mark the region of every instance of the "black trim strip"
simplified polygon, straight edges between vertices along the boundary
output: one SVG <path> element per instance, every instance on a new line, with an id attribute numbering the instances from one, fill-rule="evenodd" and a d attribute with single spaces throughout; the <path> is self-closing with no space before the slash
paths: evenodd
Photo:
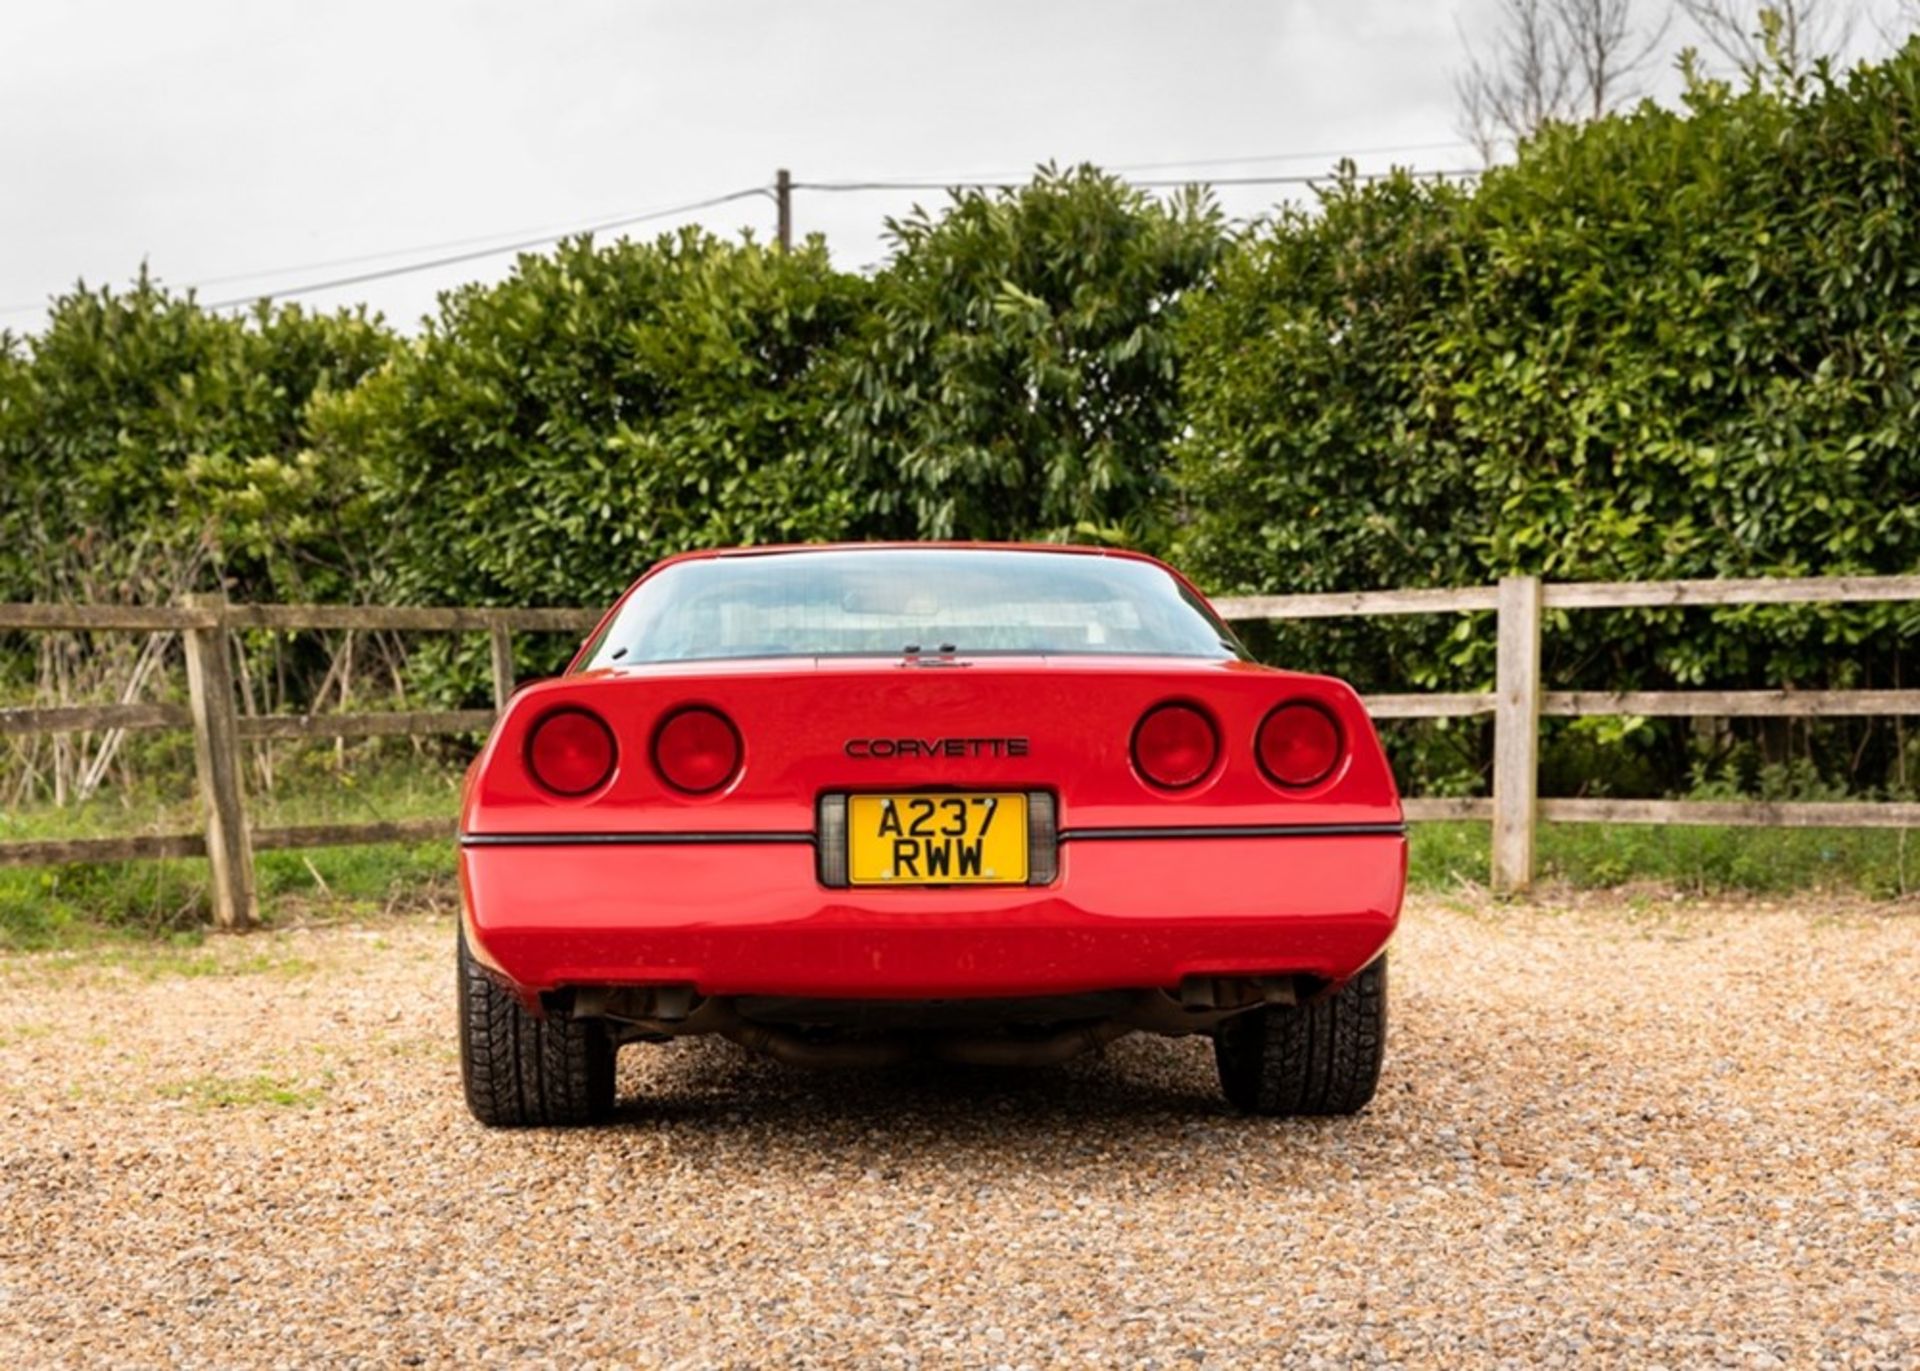
<path id="1" fill-rule="evenodd" d="M 461 846 L 678 845 L 753 845 L 814 844 L 812 832 L 775 832 L 510 833 L 460 834 Z M 1405 836 L 1405 823 L 1356 822 L 1316 824 L 1218 826 L 1159 826 L 1074 829 L 1059 832 L 1057 842 L 1115 840 L 1207 838 L 1264 838 L 1330 836 Z"/>
<path id="2" fill-rule="evenodd" d="M 1217 826 L 1126 827 L 1064 830 L 1058 836 L 1058 841 L 1087 840 L 1180 838 L 1252 838 L 1330 836 L 1405 836 L 1405 823 L 1373 822 L 1341 823 L 1275 825 Z"/>
<path id="3" fill-rule="evenodd" d="M 813 844 L 813 834 L 803 832 L 650 832 L 634 833 L 589 832 L 585 833 L 510 833 L 460 834 L 461 846 L 678 845 L 710 845 Z"/>

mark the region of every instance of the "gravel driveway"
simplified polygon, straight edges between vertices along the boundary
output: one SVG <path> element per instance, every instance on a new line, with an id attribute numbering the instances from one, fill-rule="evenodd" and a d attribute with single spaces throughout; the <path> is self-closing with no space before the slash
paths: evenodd
<path id="1" fill-rule="evenodd" d="M 1071 1067 L 1026 1073 L 954 1070 L 808 1075 L 752 1061 L 724 1042 L 626 1049 L 619 1123 L 587 1133 L 488 1134 L 461 1107 L 452 1034 L 451 924 L 442 918 L 219 939 L 200 949 L 0 958 L 0 1363 L 443 1364 L 1292 1365 L 1435 1362 L 1914 1365 L 1920 1347 L 1920 913 L 1854 908 L 1712 907 L 1661 900 L 1519 910 L 1417 901 L 1399 942 L 1386 1083 L 1371 1111 L 1353 1120 L 1266 1124 L 1224 1112 L 1205 1042 L 1131 1039 Z"/>

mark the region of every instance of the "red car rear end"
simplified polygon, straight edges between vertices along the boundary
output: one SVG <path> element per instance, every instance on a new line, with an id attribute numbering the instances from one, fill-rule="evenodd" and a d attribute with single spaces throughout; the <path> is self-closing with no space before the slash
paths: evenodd
<path id="1" fill-rule="evenodd" d="M 1392 778 L 1362 704 L 1342 682 L 1253 664 L 1189 585 L 1151 559 L 1096 550 L 875 545 L 702 555 L 661 564 L 616 606 L 567 674 L 516 694 L 471 773 L 461 820 L 463 1053 L 473 1111 L 490 1123 L 582 1122 L 611 1110 L 613 1050 L 621 1043 L 712 1032 L 797 1063 L 882 1062 L 922 1054 L 968 1062 L 1051 1062 L 1133 1030 L 1213 1035 L 1228 1097 L 1258 1113 L 1350 1112 L 1372 1095 L 1384 1033 L 1384 950 L 1397 922 L 1406 866 L 1402 818 Z"/>

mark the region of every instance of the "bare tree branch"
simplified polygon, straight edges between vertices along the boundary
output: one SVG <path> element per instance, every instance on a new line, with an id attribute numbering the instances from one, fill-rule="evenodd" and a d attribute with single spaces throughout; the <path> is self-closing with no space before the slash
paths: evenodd
<path id="1" fill-rule="evenodd" d="M 1597 119 L 1640 95 L 1638 80 L 1662 47 L 1672 23 L 1672 10 L 1665 11 L 1656 27 L 1641 35 L 1636 28 L 1633 0 L 1558 0 L 1559 19 L 1575 58 L 1575 90 L 1583 99 L 1587 119 Z"/>
<path id="2" fill-rule="evenodd" d="M 1806 72 L 1819 58 L 1835 56 L 1850 42 L 1859 17 L 1858 7 L 1850 0 L 1675 0 L 1679 10 L 1690 19 L 1708 45 L 1741 71 L 1759 71 L 1777 65 L 1790 73 Z"/>
<path id="3" fill-rule="evenodd" d="M 1901 0 L 1888 17 L 1874 20 L 1874 25 L 1884 43 L 1891 49 L 1898 49 L 1920 31 L 1920 0 Z"/>
<path id="4" fill-rule="evenodd" d="M 1637 22 L 1636 0 L 1501 0 L 1497 35 L 1484 51 L 1468 40 L 1468 66 L 1455 78 L 1463 131 L 1488 162 L 1500 148 L 1529 138 L 1548 122 L 1597 119 L 1638 95 L 1637 81 L 1664 41 L 1672 13 L 1649 32 Z"/>

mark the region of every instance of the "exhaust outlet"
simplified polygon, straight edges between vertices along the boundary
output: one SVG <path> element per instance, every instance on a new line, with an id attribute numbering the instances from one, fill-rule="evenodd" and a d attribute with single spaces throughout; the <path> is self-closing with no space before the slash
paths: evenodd
<path id="1" fill-rule="evenodd" d="M 899 1065 L 913 1056 L 912 1044 L 904 1040 L 875 1040 L 815 1042 L 790 1031 L 745 1021 L 738 1021 L 720 1030 L 722 1036 L 746 1049 L 792 1066 L 814 1069 L 840 1067 L 872 1068 Z"/>
<path id="2" fill-rule="evenodd" d="M 961 1064 L 984 1066 L 1042 1066 L 1058 1064 L 1097 1050 L 1133 1030 L 1127 1025 L 1113 1020 L 1067 1028 L 1037 1039 L 975 1038 L 958 1037 L 934 1039 L 929 1054 L 940 1060 Z"/>
<path id="3" fill-rule="evenodd" d="M 1080 1025 L 1032 1039 L 949 1036 L 919 1038 L 903 1037 L 846 1041 L 815 1041 L 788 1030 L 737 1019 L 718 1030 L 722 1036 L 746 1049 L 792 1066 L 804 1068 L 877 1068 L 897 1065 L 922 1057 L 962 1065 L 1030 1067 L 1054 1065 L 1097 1050 L 1134 1029 L 1116 1020 Z"/>

